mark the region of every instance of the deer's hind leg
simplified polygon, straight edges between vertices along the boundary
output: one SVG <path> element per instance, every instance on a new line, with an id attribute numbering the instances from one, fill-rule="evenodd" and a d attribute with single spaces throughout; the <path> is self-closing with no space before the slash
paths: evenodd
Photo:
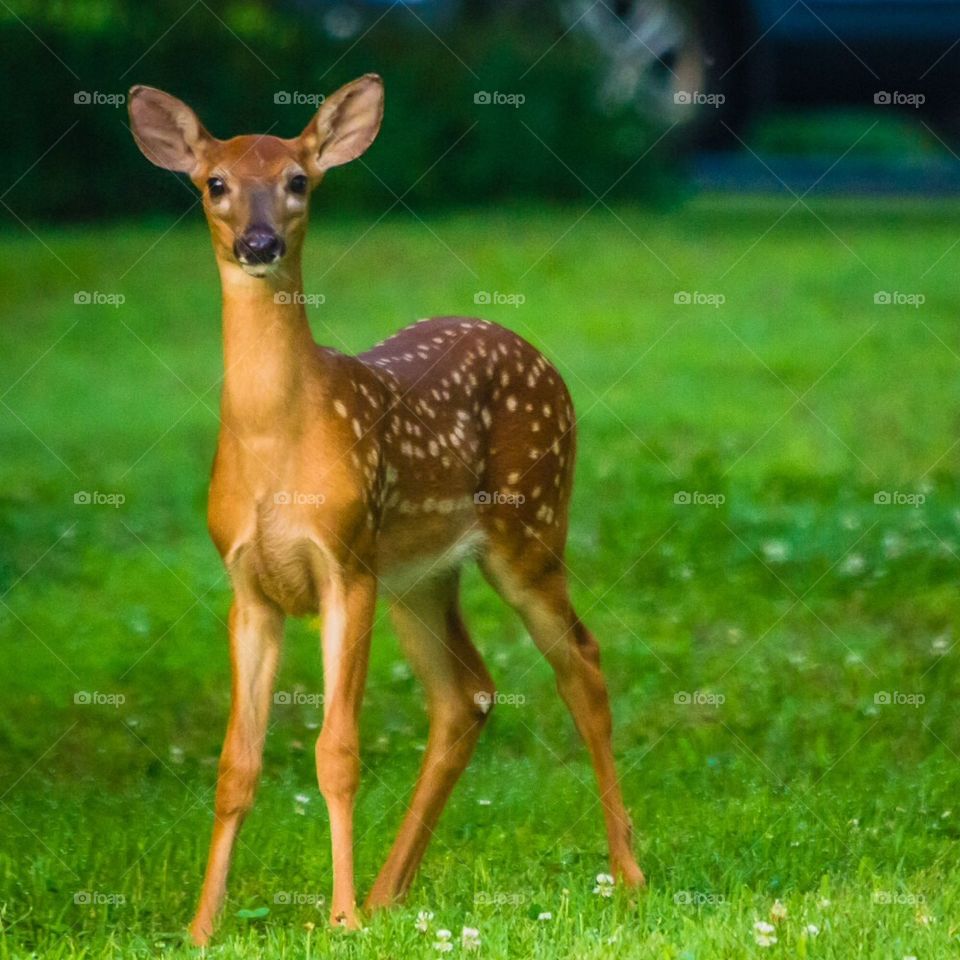
<path id="1" fill-rule="evenodd" d="M 612 752 L 612 723 L 606 684 L 600 668 L 599 647 L 594 637 L 580 620 L 570 602 L 561 543 L 549 543 L 535 537 L 511 542 L 501 537 L 499 548 L 490 551 L 481 564 L 484 573 L 498 592 L 520 615 L 537 646 L 554 670 L 558 689 L 590 754 L 598 785 L 608 841 L 612 873 L 630 887 L 642 885 L 645 880 L 632 852 L 632 825 L 623 801 Z"/>
<path id="2" fill-rule="evenodd" d="M 367 899 L 368 908 L 379 908 L 402 900 L 409 887 L 448 797 L 469 761 L 493 700 L 494 688 L 490 675 L 468 634 L 460 612 L 458 600 L 459 571 L 419 585 L 392 603 L 392 618 L 402 646 L 425 690 L 430 721 L 427 747 L 412 799 L 397 837 Z"/>

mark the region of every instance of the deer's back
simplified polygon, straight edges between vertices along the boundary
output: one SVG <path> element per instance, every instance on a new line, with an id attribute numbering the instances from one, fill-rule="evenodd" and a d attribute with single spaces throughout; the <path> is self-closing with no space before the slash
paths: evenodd
<path id="1" fill-rule="evenodd" d="M 422 562 L 444 565 L 462 559 L 461 554 L 496 539 L 516 549 L 532 541 L 562 553 L 575 443 L 573 408 L 565 384 L 553 365 L 533 346 L 505 327 L 473 318 L 442 317 L 419 321 L 357 358 L 382 383 L 383 413 L 380 423 L 380 455 L 383 479 L 380 532 L 382 569 L 411 568 Z"/>

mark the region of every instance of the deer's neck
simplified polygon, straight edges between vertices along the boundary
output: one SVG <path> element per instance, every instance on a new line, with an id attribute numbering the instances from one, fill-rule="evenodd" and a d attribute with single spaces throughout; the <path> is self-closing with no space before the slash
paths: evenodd
<path id="1" fill-rule="evenodd" d="M 291 264 L 286 270 L 268 278 L 253 278 L 235 264 L 220 262 L 223 302 L 224 383 L 222 401 L 222 416 L 226 425 L 241 434 L 281 434 L 298 423 L 306 388 L 306 382 L 316 358 L 314 344 L 304 309 L 299 264 Z"/>

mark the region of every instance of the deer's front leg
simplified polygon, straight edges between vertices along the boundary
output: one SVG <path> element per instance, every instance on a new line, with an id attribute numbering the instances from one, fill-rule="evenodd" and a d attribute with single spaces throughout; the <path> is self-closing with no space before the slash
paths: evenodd
<path id="1" fill-rule="evenodd" d="M 282 641 L 283 617 L 280 611 L 264 599 L 238 596 L 230 609 L 229 621 L 232 673 L 232 699 L 230 716 L 219 765 L 215 804 L 215 820 L 203 887 L 196 914 L 190 926 L 191 935 L 197 945 L 205 945 L 212 934 L 215 919 L 225 897 L 227 877 L 234 847 L 241 824 L 252 804 L 260 773 L 273 683 Z"/>
<path id="2" fill-rule="evenodd" d="M 324 722 L 315 748 L 319 788 L 327 805 L 330 823 L 333 866 L 333 890 L 330 922 L 356 929 L 359 925 L 356 909 L 353 861 L 353 808 L 360 777 L 359 718 L 366 677 L 376 596 L 376 579 L 366 572 L 334 577 L 324 592 L 323 611 Z"/>

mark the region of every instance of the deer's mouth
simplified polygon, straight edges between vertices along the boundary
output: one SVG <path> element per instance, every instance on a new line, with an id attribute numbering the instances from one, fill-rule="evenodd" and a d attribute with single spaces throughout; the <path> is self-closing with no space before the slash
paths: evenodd
<path id="1" fill-rule="evenodd" d="M 264 278 L 273 275 L 278 271 L 279 261 L 275 261 L 268 264 L 258 264 L 246 262 L 237 258 L 244 272 L 250 276 L 258 278 Z"/>

